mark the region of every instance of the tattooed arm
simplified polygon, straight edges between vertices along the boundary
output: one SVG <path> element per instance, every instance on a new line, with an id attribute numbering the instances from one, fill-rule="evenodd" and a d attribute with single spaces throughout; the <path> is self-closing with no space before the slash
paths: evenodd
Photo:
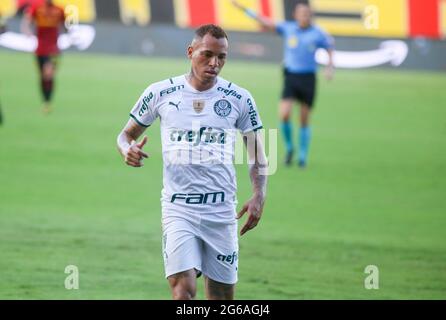
<path id="1" fill-rule="evenodd" d="M 248 151 L 250 176 L 253 189 L 253 195 L 249 201 L 244 205 L 238 214 L 237 219 L 241 218 L 248 211 L 249 216 L 247 221 L 240 231 L 240 236 L 257 226 L 261 218 L 266 197 L 266 193 L 267 177 L 266 172 L 267 166 L 267 162 L 261 137 L 260 132 L 256 131 L 257 132 L 250 132 L 244 136 L 244 141 Z"/>

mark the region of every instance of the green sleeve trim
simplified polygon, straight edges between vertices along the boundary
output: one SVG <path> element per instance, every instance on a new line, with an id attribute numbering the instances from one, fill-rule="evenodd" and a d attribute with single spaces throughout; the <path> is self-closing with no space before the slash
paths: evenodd
<path id="1" fill-rule="evenodd" d="M 257 127 L 253 129 L 249 129 L 246 131 L 242 131 L 241 130 L 242 134 L 246 134 L 251 132 L 255 132 L 261 129 L 263 129 L 263 126 L 258 126 L 260 127 Z"/>
<path id="2" fill-rule="evenodd" d="M 139 125 L 147 128 L 151 126 L 150 125 L 146 125 L 142 123 L 132 114 L 130 114 L 130 116 L 134 121 L 135 119 L 135 122 Z"/>
<path id="3" fill-rule="evenodd" d="M 262 127 L 264 126 L 260 126 L 258 127 L 253 129 L 254 132 L 259 130 L 264 128 Z"/>

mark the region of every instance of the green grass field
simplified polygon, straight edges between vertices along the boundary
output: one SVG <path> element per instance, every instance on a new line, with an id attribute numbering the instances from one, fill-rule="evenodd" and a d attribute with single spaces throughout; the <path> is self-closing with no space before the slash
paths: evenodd
<path id="1" fill-rule="evenodd" d="M 328 84 L 321 76 L 317 106 L 313 120 L 314 135 L 309 168 L 304 171 L 280 166 L 277 173 L 270 177 L 267 203 L 261 225 L 240 239 L 239 281 L 236 293 L 237 299 L 446 299 L 446 74 L 441 74 L 387 70 L 338 71 L 334 82 Z M 0 99 L 5 121 L 0 130 L 0 299 L 171 299 L 164 276 L 161 251 L 160 196 L 162 173 L 161 150 L 158 124 L 148 130 L 149 142 L 146 149 L 153 155 L 142 170 L 126 167 L 116 151 L 115 138 L 128 118 L 128 112 L 147 84 L 188 71 L 188 61 L 95 55 L 67 54 L 61 60 L 55 99 L 55 112 L 47 117 L 41 113 L 37 74 L 33 56 L 0 51 Z M 251 90 L 256 99 L 266 128 L 278 128 L 277 105 L 281 83 L 280 66 L 230 61 L 221 75 Z M 71 264 L 78 266 L 80 273 L 80 290 L 64 289 L 65 267 Z M 244 202 L 251 194 L 246 166 L 238 166 L 239 202 Z M 380 290 L 365 290 L 366 265 L 377 265 L 380 272 Z M 198 298 L 203 298 L 203 286 L 200 278 Z M 283 148 L 280 142 L 278 160 L 282 160 Z"/>

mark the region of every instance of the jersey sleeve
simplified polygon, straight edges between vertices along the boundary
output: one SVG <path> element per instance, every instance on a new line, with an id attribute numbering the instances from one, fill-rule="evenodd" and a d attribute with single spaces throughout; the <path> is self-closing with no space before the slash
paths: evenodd
<path id="1" fill-rule="evenodd" d="M 251 94 L 248 94 L 242 105 L 242 109 L 241 110 L 240 115 L 236 122 L 236 127 L 240 132 L 244 134 L 249 132 L 258 130 L 263 128 L 263 126 L 259 114 L 255 101 Z"/>
<path id="2" fill-rule="evenodd" d="M 159 116 L 157 107 L 155 102 L 156 94 L 152 86 L 149 86 L 143 93 L 137 101 L 130 113 L 130 117 L 134 119 L 138 124 L 145 127 L 149 127 L 157 118 Z"/>
<path id="3" fill-rule="evenodd" d="M 319 48 L 330 49 L 332 49 L 334 46 L 334 40 L 329 34 L 322 30 L 319 30 L 319 40 L 317 44 Z"/>
<path id="4" fill-rule="evenodd" d="M 276 32 L 277 33 L 282 36 L 285 34 L 286 26 L 286 22 L 281 22 L 283 23 L 278 23 L 275 28 Z"/>

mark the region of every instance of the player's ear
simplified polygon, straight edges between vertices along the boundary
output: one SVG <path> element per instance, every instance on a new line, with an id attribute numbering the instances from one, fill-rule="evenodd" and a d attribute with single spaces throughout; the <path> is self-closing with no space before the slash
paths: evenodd
<path id="1" fill-rule="evenodd" d="M 189 59 L 192 59 L 193 51 L 193 47 L 191 46 L 190 45 L 187 49 L 187 55 Z"/>

